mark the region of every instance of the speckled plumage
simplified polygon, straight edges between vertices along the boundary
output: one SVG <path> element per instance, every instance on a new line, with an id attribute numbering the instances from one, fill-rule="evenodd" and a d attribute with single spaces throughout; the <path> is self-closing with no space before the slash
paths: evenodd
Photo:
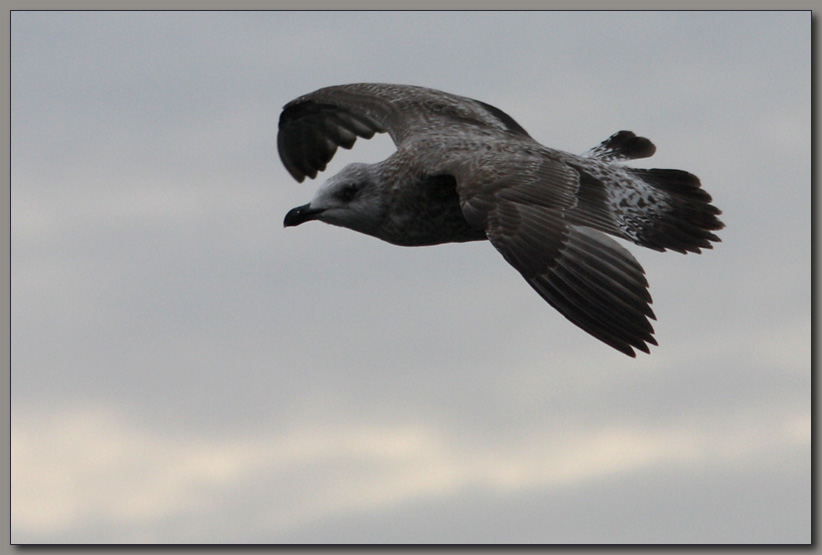
<path id="1" fill-rule="evenodd" d="M 327 181 L 310 203 L 288 212 L 286 226 L 314 219 L 356 230 L 398 245 L 414 246 L 488 239 L 544 299 L 585 331 L 630 356 L 656 342 L 649 319 L 654 317 L 644 272 L 630 253 L 604 234 L 613 235 L 659 251 L 699 252 L 720 239 L 711 232 L 722 228 L 717 210 L 695 176 L 681 170 L 633 169 L 620 162 L 652 156 L 656 147 L 648 140 L 623 130 L 581 156 L 554 150 L 539 144 L 514 120 L 499 109 L 479 101 L 421 87 L 381 84 L 355 84 L 324 88 L 291 101 L 284 108 L 279 121 L 278 150 L 285 167 L 298 182 L 322 172 L 338 147 L 351 148 L 357 137 L 370 138 L 376 133 L 389 132 L 398 150 L 378 164 L 351 164 Z"/>

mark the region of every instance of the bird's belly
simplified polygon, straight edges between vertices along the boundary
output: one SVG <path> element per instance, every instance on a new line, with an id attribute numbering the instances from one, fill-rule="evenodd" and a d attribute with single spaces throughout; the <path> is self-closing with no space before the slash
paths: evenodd
<path id="1" fill-rule="evenodd" d="M 429 210 L 391 214 L 383 228 L 384 236 L 380 238 L 394 244 L 404 246 L 421 246 L 455 242 L 467 242 L 487 239 L 484 229 L 473 227 L 468 224 L 458 206 L 451 208 L 437 209 L 433 207 Z"/>

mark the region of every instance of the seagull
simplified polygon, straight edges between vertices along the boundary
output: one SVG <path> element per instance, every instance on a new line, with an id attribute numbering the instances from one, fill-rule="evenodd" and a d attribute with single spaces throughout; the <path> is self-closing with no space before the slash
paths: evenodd
<path id="1" fill-rule="evenodd" d="M 488 103 L 424 87 L 392 84 L 361 83 L 326 87 L 287 102 L 279 118 L 277 145 L 282 164 L 298 182 L 318 176 L 340 147 L 350 150 L 357 138 L 370 139 L 376 133 L 389 133 L 397 150 L 381 163 L 348 165 L 322 185 L 309 203 L 290 210 L 283 219 L 285 228 L 314 220 L 351 229 L 403 247 L 488 240 L 544 300 L 582 330 L 628 356 L 636 357 L 635 349 L 649 354 L 649 345 L 657 345 L 650 319 L 655 319 L 644 271 L 631 253 L 608 235 L 659 251 L 698 252 L 721 240 L 712 232 L 724 228 L 716 207 L 696 176 L 683 170 L 628 168 L 623 162 L 652 156 L 656 149 L 649 139 L 621 130 L 580 156 L 542 146 L 509 115 Z"/>

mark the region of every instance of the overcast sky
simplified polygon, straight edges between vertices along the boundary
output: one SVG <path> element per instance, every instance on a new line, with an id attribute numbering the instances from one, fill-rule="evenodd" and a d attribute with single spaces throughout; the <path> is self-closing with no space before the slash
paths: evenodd
<path id="1" fill-rule="evenodd" d="M 85 542 L 810 542 L 811 364 L 810 12 L 461 12 L 457 13 L 121 12 L 13 12 L 11 17 L 12 231 L 12 542 Z M 317 222 L 283 230 L 286 210 L 308 201 L 323 180 L 351 161 L 376 162 L 392 152 L 385 135 L 343 151 L 317 180 L 297 184 L 276 156 L 277 121 L 282 104 L 322 86 L 365 81 L 423 85 L 486 101 L 507 112 L 546 146 L 580 153 L 621 129 L 631 129 L 657 144 L 657 155 L 634 166 L 680 168 L 696 174 L 723 212 L 722 244 L 697 256 L 630 247 L 651 283 L 659 347 L 632 360 L 587 335 L 546 304 L 487 242 L 407 249 Z"/>

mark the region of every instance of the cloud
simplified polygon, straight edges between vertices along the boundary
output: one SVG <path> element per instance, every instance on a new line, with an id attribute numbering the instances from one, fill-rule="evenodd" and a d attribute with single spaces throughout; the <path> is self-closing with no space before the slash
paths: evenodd
<path id="1" fill-rule="evenodd" d="M 125 537 L 103 535 L 98 541 L 193 542 L 219 532 L 195 525 L 205 515 L 239 513 L 253 515 L 248 536 L 220 537 L 219 541 L 239 541 L 269 533 L 264 541 L 277 541 L 320 520 L 360 513 L 392 510 L 422 500 L 445 502 L 468 491 L 480 491 L 503 499 L 529 492 L 585 486 L 613 477 L 666 470 L 674 475 L 684 469 L 735 468 L 743 472 L 748 461 L 810 446 L 810 417 L 801 409 L 768 416 L 742 412 L 721 422 L 706 417 L 677 427 L 663 426 L 628 427 L 617 424 L 600 428 L 545 426 L 500 447 L 470 441 L 431 425 L 412 423 L 377 425 L 373 422 L 303 425 L 229 437 L 210 434 L 172 434 L 140 424 L 117 410 L 83 407 L 15 415 L 12 438 L 12 542 L 84 541 L 71 531 L 87 522 L 96 522 L 104 530 L 127 530 Z M 158 535 L 163 522 L 181 520 L 195 533 L 190 536 Z M 267 504 L 250 511 L 246 501 L 260 495 L 259 486 L 264 483 Z"/>

